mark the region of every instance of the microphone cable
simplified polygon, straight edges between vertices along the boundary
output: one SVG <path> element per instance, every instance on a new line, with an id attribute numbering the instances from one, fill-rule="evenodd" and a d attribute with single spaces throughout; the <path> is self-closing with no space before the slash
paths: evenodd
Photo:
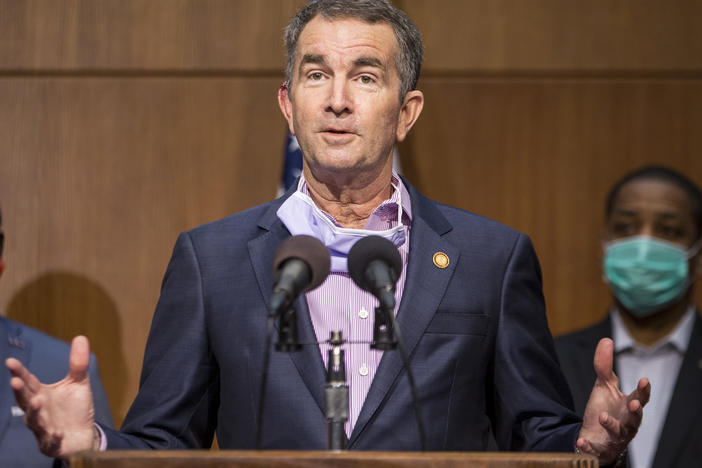
<path id="1" fill-rule="evenodd" d="M 403 336 L 393 309 L 384 308 L 381 297 L 381 289 L 386 292 L 388 286 L 390 286 L 393 294 L 392 300 L 394 304 L 395 284 L 401 273 L 402 267 L 402 261 L 398 250 L 392 242 L 380 236 L 371 235 L 358 240 L 349 252 L 348 261 L 349 273 L 353 280 L 360 288 L 370 292 L 379 300 L 379 308 L 389 318 L 397 340 L 398 349 L 407 372 L 412 402 L 419 433 L 421 452 L 426 451 L 426 434 L 414 378 Z M 370 265 L 375 262 L 380 262 L 386 266 L 389 273 L 388 278 L 394 282 L 382 288 L 377 287 L 367 273 Z"/>

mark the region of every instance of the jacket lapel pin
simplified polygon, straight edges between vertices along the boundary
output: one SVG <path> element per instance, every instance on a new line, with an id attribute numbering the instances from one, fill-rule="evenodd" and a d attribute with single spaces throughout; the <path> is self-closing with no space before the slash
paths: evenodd
<path id="1" fill-rule="evenodd" d="M 433 256 L 433 262 L 435 266 L 441 269 L 444 269 L 448 267 L 449 263 L 449 257 L 443 252 L 436 252 Z"/>

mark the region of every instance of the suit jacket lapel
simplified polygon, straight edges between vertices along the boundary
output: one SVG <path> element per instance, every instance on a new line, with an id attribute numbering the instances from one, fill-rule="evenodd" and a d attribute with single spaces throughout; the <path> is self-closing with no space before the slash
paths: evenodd
<path id="1" fill-rule="evenodd" d="M 275 253 L 281 242 L 291 235 L 276 215 L 276 211 L 284 199 L 279 199 L 273 203 L 261 220 L 259 227 L 263 230 L 261 235 L 249 241 L 248 245 L 250 257 L 263 299 L 264 303 L 268 304 L 274 281 L 272 267 Z M 288 353 L 290 358 L 298 371 L 303 381 L 322 411 L 324 406 L 324 388 L 325 380 L 324 365 L 318 346 L 310 345 L 304 345 L 301 351 Z M 298 336 L 301 343 L 311 343 L 316 342 L 316 337 L 305 298 L 303 294 L 294 302 L 298 317 Z M 273 342 L 277 339 L 274 335 Z M 286 195 L 293 193 L 289 191 Z"/>
<path id="2" fill-rule="evenodd" d="M 695 431 L 691 429 L 699 423 L 702 413 L 702 372 L 702 319 L 697 315 L 686 354 L 683 360 L 662 431 L 654 461 L 653 466 L 673 466 L 673 462 L 680 447 Z"/>
<path id="3" fill-rule="evenodd" d="M 411 193 L 413 218 L 411 224 L 410 249 L 404 290 L 397 316 L 398 323 L 402 333 L 410 360 L 413 352 L 441 301 L 459 258 L 459 250 L 440 236 L 451 230 L 451 226 L 445 218 L 431 202 L 416 191 L 408 182 L 404 181 Z M 384 353 L 350 438 L 350 446 L 356 441 L 374 415 L 388 397 L 403 368 L 403 364 L 399 350 Z M 447 268 L 441 269 L 433 265 L 433 255 L 437 252 L 444 252 L 450 260 Z"/>
<path id="4" fill-rule="evenodd" d="M 16 325 L 4 318 L 0 316 L 0 357 L 2 357 L 2 362 L 9 357 L 14 357 L 27 366 L 31 347 L 29 342 L 21 339 L 21 332 Z M 3 381 L 0 385 L 0 440 L 3 436 L 7 428 L 12 417 L 12 407 L 16 406 L 16 400 L 9 384 L 10 376 L 10 372 L 3 364 L 0 373 L 0 377 Z"/>

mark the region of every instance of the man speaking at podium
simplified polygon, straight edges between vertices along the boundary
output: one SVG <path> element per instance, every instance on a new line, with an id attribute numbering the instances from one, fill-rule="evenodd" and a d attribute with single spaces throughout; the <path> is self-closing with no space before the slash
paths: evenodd
<path id="1" fill-rule="evenodd" d="M 519 451 L 581 451 L 596 454 L 602 464 L 614 462 L 636 432 L 650 391 L 646 378 L 628 395 L 620 393 L 612 370 L 612 341 L 603 341 L 595 353 L 597 378 L 583 422 L 573 411 L 568 387 L 559 367 L 545 317 L 538 262 L 528 237 L 490 220 L 426 199 L 406 180 L 391 172 L 393 147 L 407 135 L 422 111 L 424 96 L 416 87 L 423 55 L 419 32 L 404 14 L 383 0 L 320 0 L 304 7 L 286 28 L 287 80 L 277 93 L 280 108 L 304 155 L 303 175 L 298 185 L 279 199 L 180 234 L 163 282 L 145 353 L 140 389 L 120 432 L 94 425 L 86 372 L 88 345 L 84 337 L 74 339 L 70 374 L 58 387 L 43 386 L 15 361 L 8 361 L 16 396 L 45 453 L 60 457 L 86 449 L 152 448 L 156 449 L 209 448 L 215 429 L 221 449 L 254 449 L 266 330 L 267 304 L 273 284 L 272 259 L 279 244 L 292 234 L 307 233 L 324 240 L 332 252 L 332 272 L 320 287 L 296 300 L 301 342 L 322 341 L 338 328 L 350 339 L 370 339 L 367 315 L 377 304 L 372 296 L 355 287 L 346 270 L 345 236 L 381 235 L 396 244 L 404 262 L 397 286 L 397 318 L 415 372 L 419 402 L 428 425 L 427 450 L 486 451 L 492 430 L 499 449 Z M 346 367 L 350 375 L 350 418 L 346 428 L 349 449 L 411 451 L 421 448 L 406 374 L 397 351 L 368 351 L 366 347 L 348 346 Z M 273 353 L 265 398 L 261 449 L 325 449 L 326 427 L 323 411 L 324 363 L 320 346 L 311 345 L 296 353 Z"/>

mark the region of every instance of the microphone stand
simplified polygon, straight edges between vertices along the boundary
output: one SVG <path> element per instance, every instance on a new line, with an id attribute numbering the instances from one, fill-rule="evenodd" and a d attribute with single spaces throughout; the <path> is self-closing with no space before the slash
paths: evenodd
<path id="1" fill-rule="evenodd" d="M 328 352 L 327 382 L 325 386 L 325 416 L 328 422 L 328 449 L 338 451 L 346 449 L 347 438 L 343 428 L 349 417 L 349 388 L 346 382 L 344 351 L 341 347 L 345 342 L 342 337 L 341 331 L 332 331 L 329 343 L 333 346 Z"/>
<path id="2" fill-rule="evenodd" d="M 280 314 L 279 320 L 278 341 L 275 345 L 276 352 L 293 352 L 300 351 L 302 347 L 298 340 L 297 316 L 294 308 L 292 305 Z"/>
<path id="3" fill-rule="evenodd" d="M 375 308 L 375 319 L 373 333 L 373 339 L 370 347 L 373 349 L 383 350 L 382 351 L 395 349 L 397 346 L 397 341 L 395 341 L 393 333 L 393 323 L 392 319 L 394 311 L 387 311 L 389 310 L 381 305 Z"/>

